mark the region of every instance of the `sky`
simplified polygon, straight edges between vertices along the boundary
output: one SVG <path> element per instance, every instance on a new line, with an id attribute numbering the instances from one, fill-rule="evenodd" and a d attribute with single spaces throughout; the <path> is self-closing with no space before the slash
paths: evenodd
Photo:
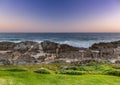
<path id="1" fill-rule="evenodd" d="M 120 0 L 0 0 L 0 32 L 120 32 Z"/>

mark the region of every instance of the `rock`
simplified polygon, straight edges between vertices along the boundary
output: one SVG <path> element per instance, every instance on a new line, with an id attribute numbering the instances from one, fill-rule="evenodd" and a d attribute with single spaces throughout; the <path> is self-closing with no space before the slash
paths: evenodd
<path id="1" fill-rule="evenodd" d="M 79 51 L 80 48 L 75 47 L 67 45 L 68 44 L 61 44 L 59 48 L 59 52 L 64 52 L 75 51 Z"/>
<path id="2" fill-rule="evenodd" d="M 16 44 L 12 42 L 0 42 L 0 50 L 4 50 L 2 51 L 7 50 L 13 50 L 13 48 L 14 48 Z"/>
<path id="3" fill-rule="evenodd" d="M 49 41 L 45 41 L 41 43 L 42 47 L 44 52 L 53 53 L 59 53 L 64 52 L 75 51 L 79 51 L 80 48 L 75 47 L 67 45 L 68 44 L 60 44 Z"/>
<path id="4" fill-rule="evenodd" d="M 57 45 L 59 44 L 49 41 L 45 41 L 41 43 L 41 45 L 43 49 L 44 52 L 51 53 L 56 53 Z"/>
<path id="5" fill-rule="evenodd" d="M 101 49 L 99 50 L 104 49 L 115 48 L 120 47 L 120 41 L 115 41 L 113 42 L 102 42 L 93 44 L 90 48 L 90 49 L 94 50 L 98 50 Z"/>
<path id="6" fill-rule="evenodd" d="M 39 50 L 39 46 L 37 45 L 40 45 L 36 42 L 28 41 L 24 42 L 17 43 L 15 47 L 14 46 L 14 51 L 18 51 L 22 53 L 29 51 L 34 51 Z"/>
<path id="7" fill-rule="evenodd" d="M 60 44 L 53 42 L 49 41 L 45 41 L 41 43 L 34 42 L 30 41 L 27 41 L 18 43 L 6 42 L 0 42 L 0 65 L 9 65 L 13 64 L 17 65 L 22 64 L 30 64 L 47 63 L 57 63 L 61 62 L 70 63 L 81 63 L 98 62 L 104 62 L 115 63 L 119 63 L 120 61 L 120 41 L 111 42 L 105 43 L 98 43 L 94 44 L 89 48 L 81 48 L 75 47 L 65 44 Z"/>
<path id="8" fill-rule="evenodd" d="M 64 60 L 53 60 L 46 63 L 48 64 L 59 63 L 66 63 L 66 61 Z"/>
<path id="9" fill-rule="evenodd" d="M 118 60 L 114 62 L 117 64 L 120 64 L 120 60 Z"/>
<path id="10" fill-rule="evenodd" d="M 70 63 L 75 64 L 83 64 L 81 65 L 87 64 L 94 63 L 92 62 L 99 63 L 103 61 L 100 60 L 90 59 L 86 59 L 84 60 L 72 62 Z"/>

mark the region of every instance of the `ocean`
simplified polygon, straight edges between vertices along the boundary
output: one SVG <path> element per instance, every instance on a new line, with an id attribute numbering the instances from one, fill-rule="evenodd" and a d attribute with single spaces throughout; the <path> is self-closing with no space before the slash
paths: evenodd
<path id="1" fill-rule="evenodd" d="M 91 46 L 92 44 L 102 42 L 108 42 L 120 40 L 120 33 L 0 33 L 0 42 L 5 41 L 14 42 L 29 41 L 35 41 L 40 43 L 41 42 L 47 40 L 63 44 L 68 44 L 72 46 L 78 47 L 82 47 L 86 48 Z"/>

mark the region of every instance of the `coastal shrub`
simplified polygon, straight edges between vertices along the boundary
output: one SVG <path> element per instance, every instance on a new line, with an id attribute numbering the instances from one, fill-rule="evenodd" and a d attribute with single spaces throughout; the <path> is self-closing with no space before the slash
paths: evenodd
<path id="1" fill-rule="evenodd" d="M 100 65 L 96 62 L 90 62 L 85 65 L 87 66 L 95 66 Z"/>
<path id="2" fill-rule="evenodd" d="M 79 70 L 88 71 L 105 71 L 113 68 L 111 67 L 106 65 L 102 65 L 98 64 L 99 65 L 87 66 L 81 66 L 80 65 Z"/>
<path id="3" fill-rule="evenodd" d="M 82 71 L 100 71 L 106 69 L 103 67 L 107 67 L 105 66 L 99 65 L 89 66 L 83 65 L 85 66 L 70 66 L 62 70 L 69 70 Z"/>
<path id="4" fill-rule="evenodd" d="M 85 67 L 87 66 L 71 66 L 73 67 L 69 67 L 65 70 L 75 70 L 82 71 L 86 71 Z"/>
<path id="5" fill-rule="evenodd" d="M 118 64 L 114 65 L 112 65 L 110 66 L 114 69 L 120 69 L 120 65 Z"/>
<path id="6" fill-rule="evenodd" d="M 18 68 L 11 68 L 3 70 L 6 71 L 15 72 L 19 72 L 28 71 L 26 69 Z"/>
<path id="7" fill-rule="evenodd" d="M 66 68 L 66 70 L 77 70 L 79 68 L 75 66 L 71 66 L 71 67 Z"/>
<path id="8" fill-rule="evenodd" d="M 61 74 L 65 74 L 72 75 L 82 75 L 86 73 L 85 71 L 81 71 L 69 70 L 68 70 L 61 71 Z"/>
<path id="9" fill-rule="evenodd" d="M 44 68 L 40 68 L 39 70 L 34 71 L 35 73 L 46 74 L 50 74 L 50 71 Z"/>
<path id="10" fill-rule="evenodd" d="M 110 75 L 119 76 L 120 76 L 120 70 L 109 70 L 105 72 L 107 73 L 106 74 Z"/>

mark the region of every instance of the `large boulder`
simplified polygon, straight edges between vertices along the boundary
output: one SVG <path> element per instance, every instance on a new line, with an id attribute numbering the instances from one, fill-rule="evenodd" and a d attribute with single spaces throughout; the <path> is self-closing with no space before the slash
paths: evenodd
<path id="1" fill-rule="evenodd" d="M 0 42 L 0 50 L 12 50 L 15 46 L 16 44 L 12 42 Z"/>
<path id="2" fill-rule="evenodd" d="M 115 45 L 111 43 L 106 43 L 102 42 L 100 43 L 96 43 L 91 46 L 90 49 L 94 50 L 98 50 L 111 48 L 117 47 Z"/>
<path id="3" fill-rule="evenodd" d="M 29 51 L 34 51 L 39 50 L 39 44 L 37 42 L 27 41 L 25 42 L 21 42 L 16 44 L 16 45 L 13 49 L 15 50 L 13 51 L 18 51 L 22 53 Z"/>
<path id="4" fill-rule="evenodd" d="M 59 44 L 49 41 L 45 41 L 41 43 L 41 45 L 43 49 L 44 52 L 51 53 L 56 53 L 57 45 Z"/>
<path id="5" fill-rule="evenodd" d="M 75 51 L 79 51 L 81 49 L 76 47 L 75 47 L 65 44 L 61 44 L 59 48 L 59 52 L 64 52 Z"/>
<path id="6" fill-rule="evenodd" d="M 99 50 L 103 49 L 107 49 L 120 47 L 120 41 L 115 41 L 113 42 L 102 42 L 93 44 L 93 45 L 89 48 L 94 50 L 98 50 L 101 49 Z"/>
<path id="7" fill-rule="evenodd" d="M 41 45 L 43 49 L 44 52 L 53 53 L 57 53 L 66 52 L 73 51 L 77 51 L 81 48 L 74 47 L 66 44 L 60 44 L 53 42 L 49 41 L 45 41 L 41 43 Z"/>

